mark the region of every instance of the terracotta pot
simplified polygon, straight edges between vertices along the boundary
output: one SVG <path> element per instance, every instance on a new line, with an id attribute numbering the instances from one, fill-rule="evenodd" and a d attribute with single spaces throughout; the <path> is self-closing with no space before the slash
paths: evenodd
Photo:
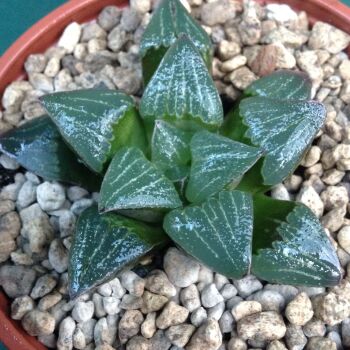
<path id="1" fill-rule="evenodd" d="M 127 0 L 70 0 L 68 3 L 60 7 L 38 22 L 19 38 L 4 54 L 0 59 L 0 97 L 6 86 L 11 82 L 24 76 L 23 65 L 29 54 L 42 52 L 55 43 L 64 28 L 72 21 L 76 21 L 81 23 L 95 18 L 102 8 L 108 5 L 126 6 Z M 307 12 L 312 22 L 319 20 L 332 24 L 350 34 L 350 8 L 342 4 L 337 0 L 256 0 L 261 3 L 284 3 L 288 4 L 296 10 L 302 10 Z M 9 315 L 10 313 L 10 303 L 4 294 L 0 291 L 0 340 L 7 346 L 9 350 L 43 350 L 46 348 L 34 338 L 27 335 L 21 327 L 20 323 L 12 320 Z M 350 46 L 347 51 L 350 55 Z"/>

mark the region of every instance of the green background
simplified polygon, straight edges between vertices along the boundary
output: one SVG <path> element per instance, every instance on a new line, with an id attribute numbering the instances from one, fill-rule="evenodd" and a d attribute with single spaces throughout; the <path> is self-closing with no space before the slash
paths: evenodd
<path id="1" fill-rule="evenodd" d="M 1 16 L 0 27 L 0 55 L 4 52 L 8 46 L 29 27 L 53 9 L 66 2 L 66 0 L 0 0 L 0 12 Z"/>
<path id="2" fill-rule="evenodd" d="M 67 1 L 65 0 L 0 0 L 0 12 L 1 16 L 0 27 L 0 55 L 4 52 L 8 46 L 29 27 L 50 11 Z M 350 0 L 344 0 L 342 1 L 350 6 Z M 0 350 L 5 350 L 5 348 L 0 344 Z"/>

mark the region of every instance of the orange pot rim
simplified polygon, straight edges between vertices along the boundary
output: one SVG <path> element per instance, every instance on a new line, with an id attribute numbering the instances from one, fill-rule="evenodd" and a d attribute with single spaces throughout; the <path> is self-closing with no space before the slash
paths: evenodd
<path id="1" fill-rule="evenodd" d="M 35 24 L 20 37 L 14 43 L 0 58 L 0 98 L 8 84 L 23 77 L 24 73 L 23 66 L 26 59 L 30 54 L 39 53 L 43 52 L 57 41 L 62 31 L 70 22 L 75 21 L 82 23 L 96 18 L 101 9 L 109 5 L 125 6 L 128 0 L 71 0 L 46 16 Z M 318 20 L 327 22 L 349 33 L 350 35 L 350 8 L 336 0 L 256 0 L 262 4 L 271 3 L 284 3 L 299 11 L 304 11 L 308 13 L 311 22 Z M 9 350 L 45 350 L 46 348 L 33 337 L 29 336 L 21 327 L 20 322 L 10 319 L 10 303 L 7 297 L 0 290 L 0 339 Z"/>

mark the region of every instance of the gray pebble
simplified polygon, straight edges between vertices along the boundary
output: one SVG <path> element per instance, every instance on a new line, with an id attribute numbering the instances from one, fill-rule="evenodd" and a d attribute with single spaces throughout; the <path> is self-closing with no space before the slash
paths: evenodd
<path id="1" fill-rule="evenodd" d="M 22 319 L 22 325 L 26 332 L 32 336 L 47 335 L 53 333 L 55 328 L 55 320 L 48 312 L 44 312 L 37 310 L 32 310 L 25 314 L 25 315 Z"/>
<path id="2" fill-rule="evenodd" d="M 167 252 L 164 257 L 164 269 L 169 279 L 175 286 L 183 288 L 197 282 L 199 273 L 200 266 L 198 262 L 191 257 L 175 248 L 169 248 Z"/>
<path id="3" fill-rule="evenodd" d="M 286 332 L 285 336 L 285 340 L 289 350 L 303 350 L 307 342 L 307 338 L 305 336 L 301 327 L 293 325 L 289 325 Z"/>
<path id="4" fill-rule="evenodd" d="M 28 296 L 22 296 L 24 297 L 19 297 L 14 299 L 11 304 L 11 318 L 17 320 L 21 320 L 26 313 L 34 309 L 35 304 L 32 298 Z"/>
<path id="5" fill-rule="evenodd" d="M 57 279 L 52 276 L 48 274 L 47 274 L 38 278 L 31 292 L 30 296 L 34 299 L 36 299 L 41 298 L 52 291 L 55 287 L 57 283 Z"/>
<path id="6" fill-rule="evenodd" d="M 191 321 L 191 322 L 194 326 L 199 327 L 207 318 L 207 312 L 203 307 L 199 307 L 199 308 L 193 311 L 190 317 Z"/>
<path id="7" fill-rule="evenodd" d="M 122 11 L 121 10 L 121 9 L 116 6 L 108 6 L 103 9 L 99 15 L 97 20 L 99 25 L 104 29 L 108 31 L 109 31 L 118 24 L 119 24 Z"/>
<path id="8" fill-rule="evenodd" d="M 263 288 L 262 284 L 261 283 L 255 276 L 251 275 L 247 275 L 247 276 L 239 280 L 234 280 L 234 284 L 237 290 L 239 295 L 244 298 Z"/>
<path id="9" fill-rule="evenodd" d="M 60 208 L 63 204 L 65 200 L 65 191 L 63 186 L 57 183 L 44 182 L 37 187 L 37 199 L 40 206 L 43 210 L 48 211 L 56 210 Z"/>
<path id="10" fill-rule="evenodd" d="M 217 289 L 214 283 L 212 283 L 203 288 L 201 292 L 201 297 L 202 305 L 207 308 L 210 308 L 225 300 L 224 299 Z"/>
<path id="11" fill-rule="evenodd" d="M 95 307 L 94 306 L 94 302 L 92 301 L 82 302 L 84 301 L 78 301 L 75 305 L 72 311 L 72 316 L 76 322 L 80 323 L 85 322 L 92 318 L 93 316 Z"/>
<path id="12" fill-rule="evenodd" d="M 280 312 L 284 309 L 285 305 L 285 300 L 283 296 L 278 292 L 273 290 L 261 290 L 251 295 L 246 299 L 249 300 L 253 300 L 259 302 L 262 306 L 262 310 L 265 311 L 275 311 Z"/>
<path id="13" fill-rule="evenodd" d="M 73 336 L 76 326 L 76 325 L 72 317 L 67 317 L 60 322 L 59 330 L 57 344 L 57 349 L 60 350 L 64 350 L 73 349 Z"/>
<path id="14" fill-rule="evenodd" d="M 183 306 L 191 312 L 200 307 L 201 303 L 198 290 L 196 286 L 193 284 L 181 290 L 180 295 L 180 299 Z"/>
<path id="15" fill-rule="evenodd" d="M 52 266 L 58 273 L 62 273 L 66 271 L 68 267 L 68 253 L 66 249 L 62 243 L 60 239 L 54 239 L 50 245 L 48 256 L 50 262 Z"/>
<path id="16" fill-rule="evenodd" d="M 29 295 L 35 280 L 36 276 L 36 271 L 28 267 L 22 266 L 14 266 L 4 265 L 0 267 L 0 284 L 8 296 L 13 299 L 19 297 Z"/>

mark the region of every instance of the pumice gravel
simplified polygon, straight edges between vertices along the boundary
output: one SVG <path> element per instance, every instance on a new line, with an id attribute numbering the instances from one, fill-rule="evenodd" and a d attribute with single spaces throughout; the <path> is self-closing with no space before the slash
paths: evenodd
<path id="1" fill-rule="evenodd" d="M 201 350 L 293 349 L 322 350 L 348 349 L 350 345 L 350 224 L 349 216 L 350 172 L 350 60 L 344 51 L 350 42 L 350 36 L 327 23 L 317 22 L 310 31 L 306 12 L 297 13 L 285 5 L 268 5 L 263 7 L 252 1 L 228 1 L 181 0 L 185 7 L 210 36 L 216 52 L 211 64 L 213 78 L 221 96 L 234 100 L 255 80 L 278 69 L 298 69 L 311 77 L 313 98 L 324 103 L 327 109 L 326 121 L 299 167 L 292 176 L 272 189 L 271 197 L 283 200 L 295 200 L 308 206 L 321 221 L 335 248 L 343 270 L 343 278 L 339 285 L 332 288 L 277 285 L 263 282 L 251 274 L 235 281 L 213 272 L 177 248 L 171 247 L 164 252 L 163 261 L 146 273 L 125 270 L 112 280 L 72 300 L 68 296 L 68 255 L 76 222 L 80 214 L 98 201 L 99 194 L 80 187 L 45 181 L 22 168 L 5 154 L 0 154 L 0 164 L 10 177 L 0 189 L 0 285 L 11 300 L 11 317 L 22 322 L 23 328 L 47 347 L 57 349 L 111 350 L 116 349 L 139 350 Z M 46 93 L 103 86 L 140 97 L 142 92 L 142 79 L 139 43 L 158 1 L 135 0 L 125 9 L 109 6 L 102 10 L 96 21 L 84 24 L 71 23 L 63 32 L 57 46 L 49 48 L 45 53 L 30 55 L 25 64 L 28 80 L 12 82 L 6 89 L 2 98 L 4 110 L 0 112 L 0 134 L 46 113 L 38 99 Z M 150 255 L 141 262 L 144 268 L 150 267 L 157 258 Z"/>

